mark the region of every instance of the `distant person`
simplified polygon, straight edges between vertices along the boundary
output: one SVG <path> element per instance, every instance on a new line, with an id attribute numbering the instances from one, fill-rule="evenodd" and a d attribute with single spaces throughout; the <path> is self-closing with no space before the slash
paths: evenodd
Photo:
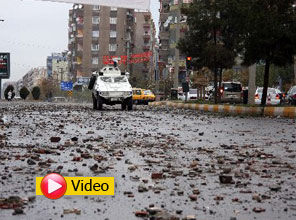
<path id="1" fill-rule="evenodd" d="M 12 100 L 13 94 L 11 90 L 9 90 L 8 95 L 8 96 L 7 100 L 10 101 Z"/>

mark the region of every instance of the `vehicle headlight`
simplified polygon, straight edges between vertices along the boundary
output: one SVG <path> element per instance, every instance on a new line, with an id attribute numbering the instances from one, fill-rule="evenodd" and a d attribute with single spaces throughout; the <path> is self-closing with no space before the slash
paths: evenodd
<path id="1" fill-rule="evenodd" d="M 103 91 L 99 93 L 101 94 L 99 95 L 104 96 L 109 96 L 109 92 L 105 91 Z"/>
<path id="2" fill-rule="evenodd" d="M 123 95 L 127 96 L 131 96 L 132 95 L 132 91 L 127 91 L 123 93 L 125 94 Z"/>

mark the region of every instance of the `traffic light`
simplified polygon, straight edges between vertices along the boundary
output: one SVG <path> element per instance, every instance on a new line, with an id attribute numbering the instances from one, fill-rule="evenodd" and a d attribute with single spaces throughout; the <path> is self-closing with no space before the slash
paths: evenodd
<path id="1" fill-rule="evenodd" d="M 188 56 L 187 58 L 186 56 L 186 66 L 187 70 L 191 70 L 192 68 L 192 57 Z"/>

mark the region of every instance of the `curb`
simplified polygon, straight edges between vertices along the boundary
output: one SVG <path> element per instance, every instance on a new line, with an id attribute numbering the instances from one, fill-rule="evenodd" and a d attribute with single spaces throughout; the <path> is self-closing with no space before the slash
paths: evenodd
<path id="1" fill-rule="evenodd" d="M 242 115 L 261 116 L 261 115 L 265 116 L 278 117 L 278 116 L 288 118 L 296 118 L 296 107 L 264 107 L 266 108 L 260 107 L 246 107 L 242 106 L 220 105 L 199 104 L 189 103 L 177 103 L 168 101 L 166 102 L 155 102 L 149 103 L 149 106 L 166 106 L 181 109 L 190 109 L 200 111 L 204 111 L 218 113 L 224 113 L 238 115 Z"/>

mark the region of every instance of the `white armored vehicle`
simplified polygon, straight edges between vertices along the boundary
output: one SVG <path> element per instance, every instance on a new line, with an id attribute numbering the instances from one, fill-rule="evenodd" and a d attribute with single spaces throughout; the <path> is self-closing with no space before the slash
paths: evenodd
<path id="1" fill-rule="evenodd" d="M 101 72 L 93 72 L 88 89 L 92 90 L 93 108 L 95 109 L 102 110 L 103 104 L 110 105 L 121 104 L 122 110 L 132 110 L 133 108 L 132 92 L 132 88 L 128 80 L 129 76 L 129 73 L 121 72 L 117 65 L 116 61 L 113 66 L 106 66 L 99 71 Z"/>

